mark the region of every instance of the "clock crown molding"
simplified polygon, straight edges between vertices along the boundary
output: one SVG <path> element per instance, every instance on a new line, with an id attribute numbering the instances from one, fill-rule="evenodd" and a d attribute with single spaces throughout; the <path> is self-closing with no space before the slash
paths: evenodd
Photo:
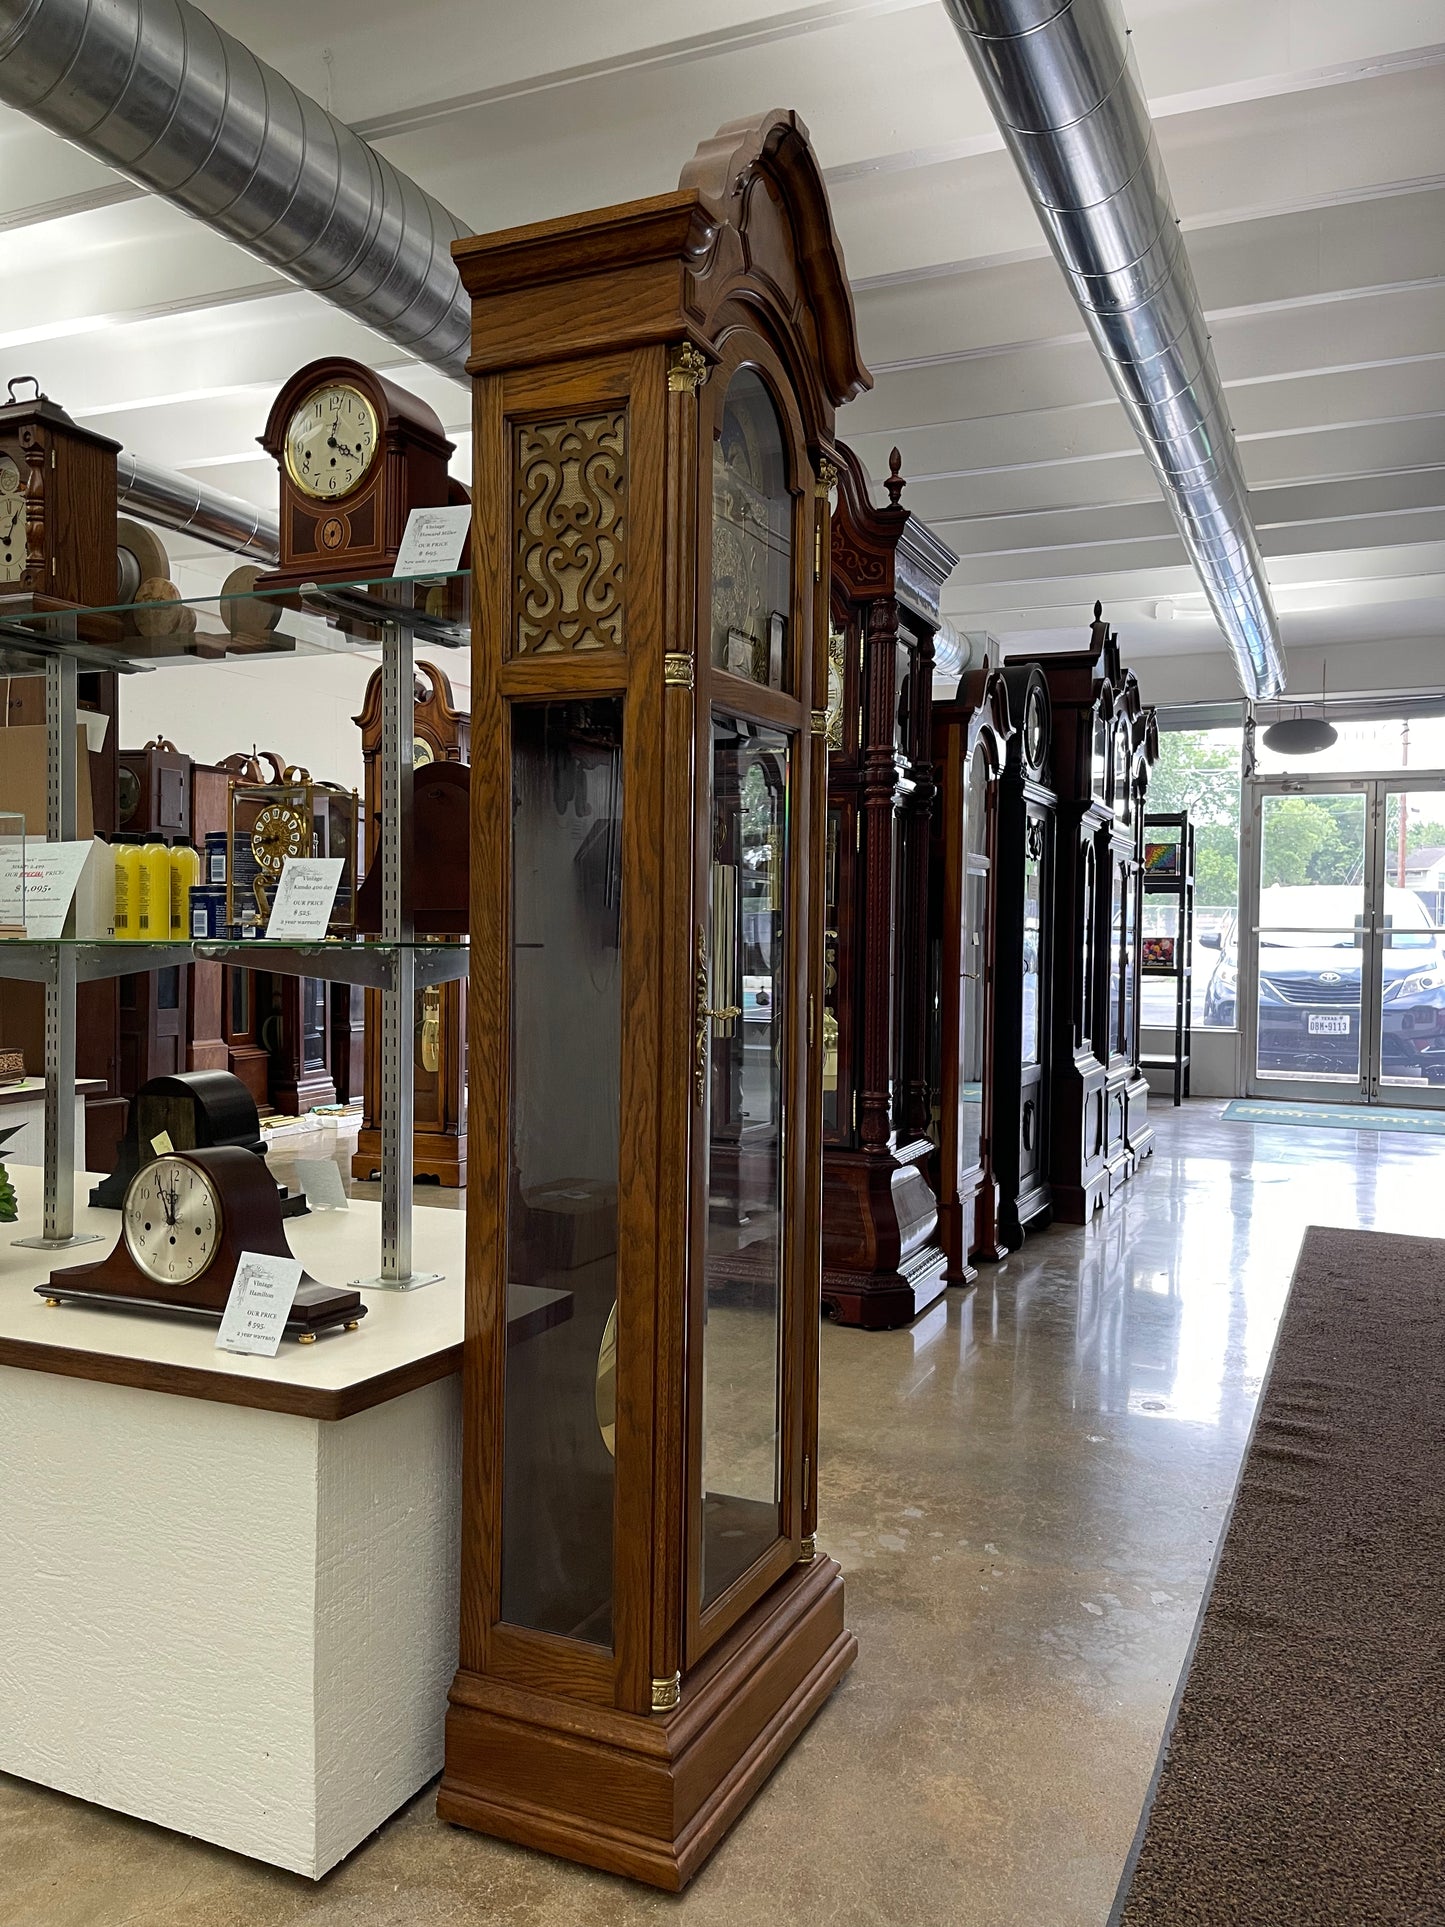
<path id="1" fill-rule="evenodd" d="M 869 481 L 861 460 L 849 446 L 840 442 L 835 451 L 838 467 L 838 496 L 832 522 L 832 571 L 851 596 L 893 595 L 934 627 L 938 626 L 941 589 L 960 557 L 916 515 L 895 502 L 884 508 L 873 503 Z"/>
<path id="2" fill-rule="evenodd" d="M 475 376 L 615 349 L 690 340 L 704 355 L 717 356 L 714 330 L 727 326 L 730 304 L 745 308 L 783 359 L 799 393 L 812 442 L 826 453 L 836 409 L 873 385 L 860 353 L 850 286 L 821 171 L 805 125 L 791 110 L 774 110 L 758 118 L 730 123 L 698 148 L 673 192 L 460 240 L 451 249 L 473 304 L 472 350 L 467 370 Z M 542 355 L 528 296 L 543 284 L 556 292 L 555 320 Z M 592 296 L 602 276 L 611 283 L 605 311 Z M 636 299 L 621 295 L 618 282 L 636 288 Z"/>
<path id="3" fill-rule="evenodd" d="M 58 429 L 101 450 L 118 455 L 122 444 L 78 423 L 58 404 L 45 394 L 36 378 L 23 376 L 11 379 L 7 385 L 7 400 L 0 407 L 0 439 L 6 439 L 14 432 L 28 426 Z M 25 382 L 33 383 L 35 393 L 26 399 L 18 399 L 14 391 Z"/>

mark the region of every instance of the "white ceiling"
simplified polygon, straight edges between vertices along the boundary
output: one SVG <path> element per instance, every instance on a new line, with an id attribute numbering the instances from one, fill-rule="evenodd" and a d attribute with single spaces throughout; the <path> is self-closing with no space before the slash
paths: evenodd
<path id="1" fill-rule="evenodd" d="M 1223 650 L 1163 503 L 1052 262 L 948 20 L 937 0 L 820 0 L 783 9 L 762 0 L 633 0 L 625 7 L 543 0 L 526 7 L 462 0 L 211 0 L 212 17 L 363 132 L 478 231 L 669 188 L 696 144 L 726 120 L 781 104 L 801 111 L 826 171 L 875 387 L 839 419 L 876 477 L 898 442 L 912 506 L 962 554 L 944 601 L 957 626 L 1047 647 L 1077 638 L 1098 595 L 1135 657 Z M 1302 664 L 1328 646 L 1332 687 L 1384 645 L 1445 635 L 1445 0 L 1125 0 L 1138 57 L 1229 397 L 1286 641 Z M 274 475 L 255 443 L 272 395 L 293 368 L 323 352 L 355 353 L 389 369 L 437 408 L 467 460 L 466 393 L 28 121 L 0 109 L 0 377 L 34 372 L 58 401 L 146 457 L 259 501 L 275 501 Z M 218 572 L 194 550 L 190 582 Z"/>

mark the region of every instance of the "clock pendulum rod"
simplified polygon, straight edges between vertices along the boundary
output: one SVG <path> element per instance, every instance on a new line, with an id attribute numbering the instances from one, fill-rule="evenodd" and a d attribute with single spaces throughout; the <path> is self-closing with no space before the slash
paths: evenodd
<path id="1" fill-rule="evenodd" d="M 100 1241 L 96 1235 L 74 1233 L 76 1058 L 76 953 L 73 945 L 58 941 L 51 948 L 45 976 L 45 1054 L 43 1228 L 40 1236 L 13 1241 L 18 1245 L 54 1250 Z M 47 748 L 47 839 L 53 842 L 77 839 L 77 662 L 73 656 L 58 652 L 47 657 L 45 668 Z"/>
<path id="2" fill-rule="evenodd" d="M 407 1290 L 439 1281 L 442 1274 L 413 1272 L 412 1259 L 415 1001 L 414 927 L 409 889 L 413 847 L 413 766 L 414 656 L 411 624 L 404 619 L 383 622 L 381 692 L 382 696 L 380 854 L 382 873 L 381 937 L 391 951 L 386 986 L 381 993 L 381 1123 L 382 1255 L 380 1275 L 367 1284 Z"/>

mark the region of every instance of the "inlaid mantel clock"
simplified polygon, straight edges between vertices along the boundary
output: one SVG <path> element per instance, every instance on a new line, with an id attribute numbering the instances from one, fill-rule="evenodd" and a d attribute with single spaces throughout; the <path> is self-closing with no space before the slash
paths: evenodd
<path id="1" fill-rule="evenodd" d="M 456 244 L 472 305 L 475 408 L 470 1182 L 461 1639 L 439 1809 L 444 1818 L 676 1890 L 689 1879 L 853 1661 L 838 1566 L 815 1550 L 820 1232 L 820 1119 L 829 528 L 836 408 L 868 385 L 820 170 L 795 115 L 726 127 L 690 161 L 675 193 Z M 506 1346 L 508 1292 L 564 1294 L 566 1315 L 538 1338 Z"/>
<path id="2" fill-rule="evenodd" d="M 937 1235 L 937 1202 L 926 1171 L 931 1155 L 926 1015 L 930 822 L 936 791 L 932 738 L 932 676 L 940 592 L 958 557 L 902 503 L 901 456 L 892 450 L 885 505 L 874 505 L 862 464 L 843 446 L 833 521 L 829 667 L 823 1102 L 824 1181 L 823 1304 L 836 1321 L 879 1329 L 907 1323 L 945 1289 L 945 1255 Z"/>

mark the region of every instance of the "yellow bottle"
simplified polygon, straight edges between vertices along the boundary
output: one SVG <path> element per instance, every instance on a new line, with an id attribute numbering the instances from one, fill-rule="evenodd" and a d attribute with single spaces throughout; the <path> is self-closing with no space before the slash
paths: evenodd
<path id="1" fill-rule="evenodd" d="M 114 936 L 119 939 L 133 940 L 139 936 L 139 882 L 141 865 L 140 838 L 122 831 L 112 838 L 115 878 Z"/>
<path id="2" fill-rule="evenodd" d="M 168 942 L 170 934 L 171 870 L 169 849 L 159 833 L 153 832 L 144 839 L 139 854 L 138 915 L 136 935 L 141 942 Z"/>
<path id="3" fill-rule="evenodd" d="M 189 897 L 191 888 L 200 884 L 201 858 L 188 836 L 178 834 L 174 839 L 169 854 L 170 886 L 169 934 L 172 941 L 188 940 L 191 934 Z"/>

